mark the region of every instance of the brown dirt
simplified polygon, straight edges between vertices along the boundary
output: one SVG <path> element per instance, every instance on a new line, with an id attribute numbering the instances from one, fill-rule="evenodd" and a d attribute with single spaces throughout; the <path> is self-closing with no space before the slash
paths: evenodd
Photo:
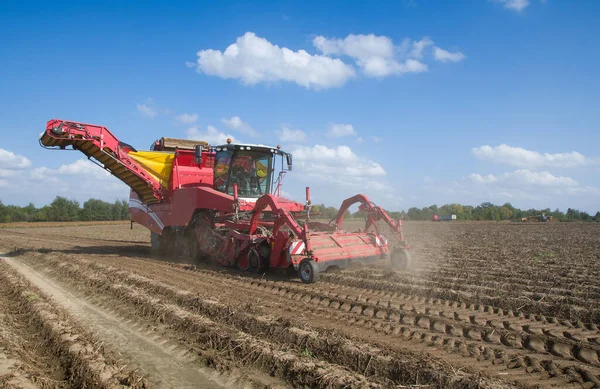
<path id="1" fill-rule="evenodd" d="M 152 259 L 147 242 L 148 232 L 137 226 L 130 230 L 129 225 L 0 230 L 0 244 L 18 266 L 40 275 L 94 309 L 109 309 L 117 321 L 158 333 L 160 338 L 169 340 L 172 347 L 193 356 L 193 364 L 210 366 L 220 373 L 219 379 L 261 387 L 398 387 L 407 386 L 448 388 L 505 387 L 578 388 L 599 387 L 600 367 L 600 283 L 600 226 L 593 224 L 407 223 L 406 234 L 413 247 L 414 267 L 407 272 L 394 272 L 384 264 L 323 275 L 321 283 L 309 285 L 271 273 L 255 277 L 206 265 L 198 268 Z M 161 373 L 138 366 L 149 382 Z M 84 325 L 101 335 L 89 322 Z M 121 355 L 124 361 L 132 356 Z"/>

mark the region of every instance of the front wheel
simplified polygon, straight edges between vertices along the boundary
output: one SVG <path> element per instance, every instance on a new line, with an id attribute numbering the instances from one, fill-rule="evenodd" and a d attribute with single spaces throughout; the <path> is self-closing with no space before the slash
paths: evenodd
<path id="1" fill-rule="evenodd" d="M 319 271 L 317 263 L 313 259 L 305 258 L 300 262 L 298 271 L 300 280 L 304 283 L 308 284 L 313 283 L 317 281 L 319 277 Z"/>
<path id="2" fill-rule="evenodd" d="M 405 270 L 409 268 L 411 261 L 409 252 L 405 249 L 401 248 L 398 248 L 393 250 L 390 257 L 390 261 L 393 268 L 399 270 Z"/>

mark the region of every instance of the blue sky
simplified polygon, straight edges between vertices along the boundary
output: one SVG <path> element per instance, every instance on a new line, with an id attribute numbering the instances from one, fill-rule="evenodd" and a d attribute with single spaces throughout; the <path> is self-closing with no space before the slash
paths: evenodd
<path id="1" fill-rule="evenodd" d="M 336 205 L 345 197 L 360 191 L 391 210 L 454 202 L 472 204 L 509 202 L 518 207 L 574 207 L 595 213 L 600 207 L 600 78 L 597 73 L 600 62 L 599 25 L 600 2 L 589 0 L 570 2 L 554 0 L 476 0 L 464 1 L 400 0 L 375 5 L 371 2 L 215 2 L 207 5 L 199 2 L 3 2 L 0 9 L 0 129 L 5 135 L 0 148 L 0 199 L 4 204 L 49 203 L 57 194 L 83 201 L 91 196 L 108 200 L 128 197 L 128 189 L 74 152 L 57 152 L 41 149 L 36 142 L 48 119 L 57 118 L 105 125 L 123 140 L 143 150 L 161 136 L 202 138 L 215 142 L 228 135 L 243 142 L 280 144 L 294 153 L 296 168 L 286 179 L 285 193 L 302 201 L 304 185 L 312 186 L 313 201 Z"/>

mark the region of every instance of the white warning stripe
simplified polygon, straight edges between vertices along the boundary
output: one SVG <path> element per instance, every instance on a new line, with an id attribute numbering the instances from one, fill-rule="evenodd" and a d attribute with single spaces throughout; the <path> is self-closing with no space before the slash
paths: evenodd
<path id="1" fill-rule="evenodd" d="M 387 241 L 386 237 L 383 235 L 379 235 L 375 237 L 376 244 L 378 247 L 382 247 L 387 245 L 388 242 Z"/>
<path id="2" fill-rule="evenodd" d="M 143 211 L 149 215 L 154 220 L 157 225 L 161 230 L 164 229 L 164 225 L 156 214 L 140 201 L 136 199 L 131 199 L 130 197 L 129 202 L 129 208 L 134 208 L 139 209 Z"/>
<path id="3" fill-rule="evenodd" d="M 302 254 L 305 248 L 305 243 L 301 240 L 297 241 L 292 242 L 289 248 L 289 251 L 291 255 L 295 255 Z"/>

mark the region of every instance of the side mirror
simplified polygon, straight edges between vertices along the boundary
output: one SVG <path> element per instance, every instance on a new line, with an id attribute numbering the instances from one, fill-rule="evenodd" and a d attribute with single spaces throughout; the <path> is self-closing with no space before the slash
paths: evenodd
<path id="1" fill-rule="evenodd" d="M 286 159 L 288 167 L 288 170 L 291 171 L 292 169 L 292 155 L 290 154 L 286 154 Z"/>
<path id="2" fill-rule="evenodd" d="M 195 160 L 196 164 L 200 166 L 202 163 L 202 145 L 196 145 L 195 148 Z"/>

